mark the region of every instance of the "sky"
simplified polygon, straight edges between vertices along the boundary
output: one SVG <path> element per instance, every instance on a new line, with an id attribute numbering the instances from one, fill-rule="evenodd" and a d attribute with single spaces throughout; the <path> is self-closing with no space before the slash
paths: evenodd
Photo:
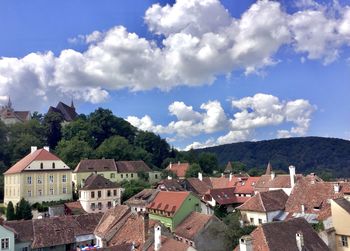
<path id="1" fill-rule="evenodd" d="M 1 0 L 0 8 L 0 103 L 5 104 L 10 96 L 15 109 L 45 112 L 59 101 L 70 103 L 73 99 L 78 112 L 87 114 L 100 107 L 112 110 L 116 116 L 122 117 L 140 129 L 155 132 L 168 140 L 169 144 L 179 149 L 199 148 L 243 141 L 252 141 L 276 138 L 311 136 L 350 138 L 350 0 L 297 0 L 293 1 L 211 0 L 144 1 L 84 0 L 51 0 L 49 5 L 46 0 Z"/>

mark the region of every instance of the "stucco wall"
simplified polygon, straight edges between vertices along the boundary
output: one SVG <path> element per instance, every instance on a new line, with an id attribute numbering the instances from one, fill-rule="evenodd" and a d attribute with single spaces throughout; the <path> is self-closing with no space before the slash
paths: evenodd
<path id="1" fill-rule="evenodd" d="M 0 250 L 4 250 L 8 251 L 11 250 L 15 250 L 15 244 L 14 237 L 14 233 L 11 231 L 2 226 L 0 226 L 0 243 L 1 245 L 1 240 L 7 238 L 9 239 L 9 249 L 2 249 L 0 244 Z"/>

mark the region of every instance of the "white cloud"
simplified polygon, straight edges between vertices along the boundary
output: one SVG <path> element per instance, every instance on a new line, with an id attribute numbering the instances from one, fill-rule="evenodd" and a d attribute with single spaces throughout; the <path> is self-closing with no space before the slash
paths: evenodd
<path id="1" fill-rule="evenodd" d="M 110 91 L 126 88 L 133 91 L 148 90 L 154 88 L 168 90 L 180 85 L 195 86 L 213 83 L 218 75 L 231 75 L 233 71 L 242 70 L 247 74 L 258 73 L 266 67 L 276 64 L 280 60 L 274 56 L 282 46 L 292 46 L 296 52 L 309 59 L 320 59 L 326 64 L 331 63 L 339 57 L 342 47 L 350 44 L 350 6 L 340 8 L 336 3 L 332 6 L 315 6 L 313 1 L 298 1 L 304 6 L 298 12 L 291 14 L 286 12 L 277 1 L 260 0 L 255 3 L 238 18 L 233 18 L 218 0 L 177 0 L 175 4 L 163 6 L 157 4 L 153 5 L 146 11 L 144 19 L 149 30 L 155 34 L 160 34 L 158 42 L 143 38 L 121 26 L 116 26 L 105 32 L 95 31 L 87 35 L 79 35 L 74 39 L 68 39 L 74 43 L 83 39 L 89 48 L 81 52 L 69 48 L 54 56 L 53 52 L 32 53 L 22 58 L 0 58 L 0 96 L 11 95 L 15 101 L 33 109 L 44 103 L 52 102 L 63 97 L 72 97 L 87 102 L 98 103 L 108 99 Z M 216 131 L 217 125 L 213 125 L 214 129 L 210 129 L 212 121 L 206 119 L 209 131 Z M 174 130 L 183 126 L 180 124 L 173 124 Z M 24 95 L 30 100 L 23 100 Z M 243 113 L 239 116 L 249 116 Z M 200 127 L 197 131 L 204 130 Z"/>
<path id="2" fill-rule="evenodd" d="M 224 134 L 216 139 L 212 138 L 203 142 L 195 142 L 187 146 L 186 149 L 193 148 L 199 148 L 248 140 L 251 140 L 256 128 L 273 127 L 292 124 L 289 130 L 281 129 L 277 131 L 277 136 L 281 137 L 302 136 L 306 134 L 311 122 L 312 115 L 316 108 L 310 104 L 308 100 L 300 99 L 288 101 L 280 101 L 279 98 L 268 94 L 259 93 L 251 97 L 246 97 L 232 101 L 232 107 L 236 110 L 231 118 L 228 117 L 219 101 L 208 101 L 200 106 L 203 112 L 194 111 L 193 107 L 189 106 L 182 102 L 176 101 L 169 105 L 169 110 L 171 114 L 176 116 L 177 120 L 173 120 L 167 125 L 155 125 L 151 118 L 147 115 L 142 118 L 129 116 L 127 119 L 131 124 L 143 130 L 147 130 L 166 135 L 170 135 L 173 142 L 177 139 L 191 138 L 191 137 L 203 134 L 209 135 L 218 132 Z"/>

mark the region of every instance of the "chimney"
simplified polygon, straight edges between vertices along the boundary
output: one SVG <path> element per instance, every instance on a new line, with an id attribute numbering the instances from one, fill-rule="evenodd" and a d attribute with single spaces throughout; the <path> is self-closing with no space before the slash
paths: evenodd
<path id="1" fill-rule="evenodd" d="M 315 173 L 310 173 L 310 178 L 311 184 L 315 184 L 316 180 Z"/>
<path id="2" fill-rule="evenodd" d="M 180 163 L 182 162 L 178 161 L 178 165 L 182 164 Z"/>
<path id="3" fill-rule="evenodd" d="M 37 146 L 31 146 L 31 154 L 33 154 L 36 150 L 37 152 Z"/>
<path id="4" fill-rule="evenodd" d="M 144 224 L 143 235 L 143 243 L 145 243 L 146 242 L 148 238 L 149 222 L 149 217 L 148 213 L 143 213 L 143 220 Z"/>
<path id="5" fill-rule="evenodd" d="M 224 177 L 224 173 L 221 173 L 221 177 Z"/>
<path id="6" fill-rule="evenodd" d="M 172 162 L 170 162 L 169 167 L 170 170 L 172 167 Z"/>
<path id="7" fill-rule="evenodd" d="M 241 248 L 238 250 L 243 251 L 253 251 L 252 238 L 250 235 L 245 235 L 240 238 L 239 248 Z"/>
<path id="8" fill-rule="evenodd" d="M 339 193 L 340 189 L 340 187 L 339 183 L 335 183 L 334 186 L 334 191 L 335 193 Z"/>
<path id="9" fill-rule="evenodd" d="M 303 203 L 301 206 L 301 213 L 304 214 L 305 214 L 305 205 Z"/>
<path id="10" fill-rule="evenodd" d="M 293 188 L 295 184 L 295 167 L 291 165 L 290 167 L 289 165 L 290 179 L 291 188 Z"/>
<path id="11" fill-rule="evenodd" d="M 229 181 L 232 181 L 232 178 L 233 176 L 231 172 L 229 175 Z"/>
<path id="12" fill-rule="evenodd" d="M 154 249 L 155 251 L 159 251 L 161 247 L 161 226 L 157 224 L 156 224 L 154 228 Z"/>
<path id="13" fill-rule="evenodd" d="M 169 180 L 172 180 L 172 177 L 171 176 L 167 176 L 168 181 Z"/>
<path id="14" fill-rule="evenodd" d="M 112 202 L 113 207 L 116 207 L 117 205 L 117 200 L 114 199 Z"/>
<path id="15" fill-rule="evenodd" d="M 271 179 L 272 181 L 275 177 L 275 172 L 272 171 L 271 174 Z"/>
<path id="16" fill-rule="evenodd" d="M 201 182 L 203 179 L 203 177 L 201 172 L 198 172 L 198 178 Z"/>
<path id="17" fill-rule="evenodd" d="M 44 149 L 45 150 L 49 152 L 50 152 L 50 150 L 49 146 L 45 146 L 43 147 Z"/>
<path id="18" fill-rule="evenodd" d="M 301 231 L 298 231 L 296 234 L 296 239 L 297 247 L 299 251 L 302 251 L 304 246 L 304 240 L 303 235 Z"/>

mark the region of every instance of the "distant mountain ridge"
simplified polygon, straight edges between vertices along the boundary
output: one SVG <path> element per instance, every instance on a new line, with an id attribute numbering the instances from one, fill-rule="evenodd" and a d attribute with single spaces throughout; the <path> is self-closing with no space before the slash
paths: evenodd
<path id="1" fill-rule="evenodd" d="M 245 142 L 235 143 L 194 150 L 197 152 L 211 152 L 216 154 L 220 165 L 223 166 L 229 161 L 238 161 L 244 163 L 249 168 L 265 168 L 268 162 L 270 161 L 274 169 L 279 169 L 287 171 L 289 165 L 295 165 L 298 173 L 308 173 L 312 172 L 319 173 L 328 173 L 335 177 L 350 177 L 350 141 L 342 139 L 318 137 L 298 137 L 296 138 L 277 139 L 254 142 Z"/>

